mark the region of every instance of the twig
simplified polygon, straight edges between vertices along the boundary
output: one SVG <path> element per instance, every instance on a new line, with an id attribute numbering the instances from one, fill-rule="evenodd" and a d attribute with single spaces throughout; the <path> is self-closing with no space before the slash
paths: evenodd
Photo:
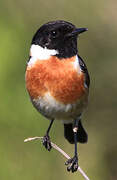
<path id="1" fill-rule="evenodd" d="M 55 144 L 52 142 L 51 143 L 52 147 L 58 151 L 65 157 L 68 159 L 70 159 L 70 156 L 67 154 L 60 148 Z M 24 140 L 24 142 L 33 141 L 34 140 L 43 139 L 43 137 L 39 137 L 37 136 L 35 137 L 30 137 Z M 85 179 L 86 180 L 90 180 L 83 170 L 82 170 L 80 166 L 79 165 L 78 170 L 82 175 Z"/>

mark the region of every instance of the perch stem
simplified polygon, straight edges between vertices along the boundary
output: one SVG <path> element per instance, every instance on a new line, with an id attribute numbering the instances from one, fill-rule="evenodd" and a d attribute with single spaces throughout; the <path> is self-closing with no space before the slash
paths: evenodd
<path id="1" fill-rule="evenodd" d="M 62 149 L 52 142 L 51 143 L 52 147 L 62 154 L 65 158 L 70 159 L 70 156 L 62 150 Z M 37 136 L 35 137 L 30 137 L 24 140 L 24 142 L 27 142 L 40 139 L 43 139 L 43 137 L 39 137 Z M 86 180 L 90 180 L 83 170 L 82 170 L 80 166 L 79 165 L 78 170 L 82 175 L 85 179 Z"/>

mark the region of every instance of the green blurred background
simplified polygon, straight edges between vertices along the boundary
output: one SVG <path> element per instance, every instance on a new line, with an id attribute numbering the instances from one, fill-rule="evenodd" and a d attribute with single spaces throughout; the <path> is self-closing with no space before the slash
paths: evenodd
<path id="1" fill-rule="evenodd" d="M 37 180 L 41 179 L 46 180 L 62 179 L 67 180 L 85 179 L 78 173 L 68 173 L 64 164 L 65 158 L 53 149 L 49 154 L 38 141 L 27 143 L 22 142 L 24 139 L 31 136 L 43 136 L 50 121 L 45 120 L 32 106 L 25 88 L 25 80 L 24 80 L 26 64 L 29 54 L 30 43 L 33 35 L 38 28 L 43 24 L 52 20 L 61 19 L 72 22 L 74 24 L 79 27 L 86 27 L 90 30 L 79 37 L 79 50 L 80 54 L 84 59 L 88 67 L 91 78 L 90 99 L 88 108 L 83 117 L 83 122 L 88 132 L 89 136 L 88 144 L 79 144 L 79 161 L 80 165 L 90 178 L 92 180 L 117 180 L 117 139 L 117 66 L 117 1 L 113 0 L 100 0 L 98 1 L 94 0 L 90 1 L 76 0 L 72 1 L 64 0 L 50 0 L 46 1 L 42 0 L 30 0 L 26 1 L 22 0 L 18 1 L 14 0 L 1 0 L 0 3 L 0 80 L 1 84 L 0 89 L 0 169 L 0 180 Z M 63 125 L 56 121 L 51 132 L 52 141 L 57 143 L 61 147 L 72 157 L 74 147 L 67 142 L 63 137 Z"/>

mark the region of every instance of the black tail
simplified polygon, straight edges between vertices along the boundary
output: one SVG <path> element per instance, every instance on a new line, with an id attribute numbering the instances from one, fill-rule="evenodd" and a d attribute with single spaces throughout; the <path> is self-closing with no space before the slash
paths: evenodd
<path id="1" fill-rule="evenodd" d="M 88 136 L 85 130 L 82 125 L 81 121 L 79 121 L 78 126 L 77 138 L 77 142 L 84 143 L 86 143 L 88 140 Z M 74 139 L 73 128 L 73 124 L 72 123 L 70 124 L 64 124 L 64 135 L 67 140 L 72 144 L 74 144 Z"/>

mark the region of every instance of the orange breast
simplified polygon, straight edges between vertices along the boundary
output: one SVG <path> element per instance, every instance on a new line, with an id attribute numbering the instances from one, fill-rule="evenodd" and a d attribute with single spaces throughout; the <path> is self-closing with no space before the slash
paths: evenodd
<path id="1" fill-rule="evenodd" d="M 76 58 L 75 56 L 71 58 L 59 60 L 58 58 L 53 56 L 48 60 L 39 60 L 32 66 L 28 66 L 26 72 L 26 86 L 29 93 L 32 98 L 37 98 L 41 96 L 42 98 L 46 92 L 50 92 L 51 95 L 58 101 L 65 104 L 69 103 L 73 103 L 84 95 L 86 91 L 84 87 L 84 75 L 82 72 L 78 73 L 78 70 L 73 67 L 73 63 L 71 62 L 74 62 Z"/>

